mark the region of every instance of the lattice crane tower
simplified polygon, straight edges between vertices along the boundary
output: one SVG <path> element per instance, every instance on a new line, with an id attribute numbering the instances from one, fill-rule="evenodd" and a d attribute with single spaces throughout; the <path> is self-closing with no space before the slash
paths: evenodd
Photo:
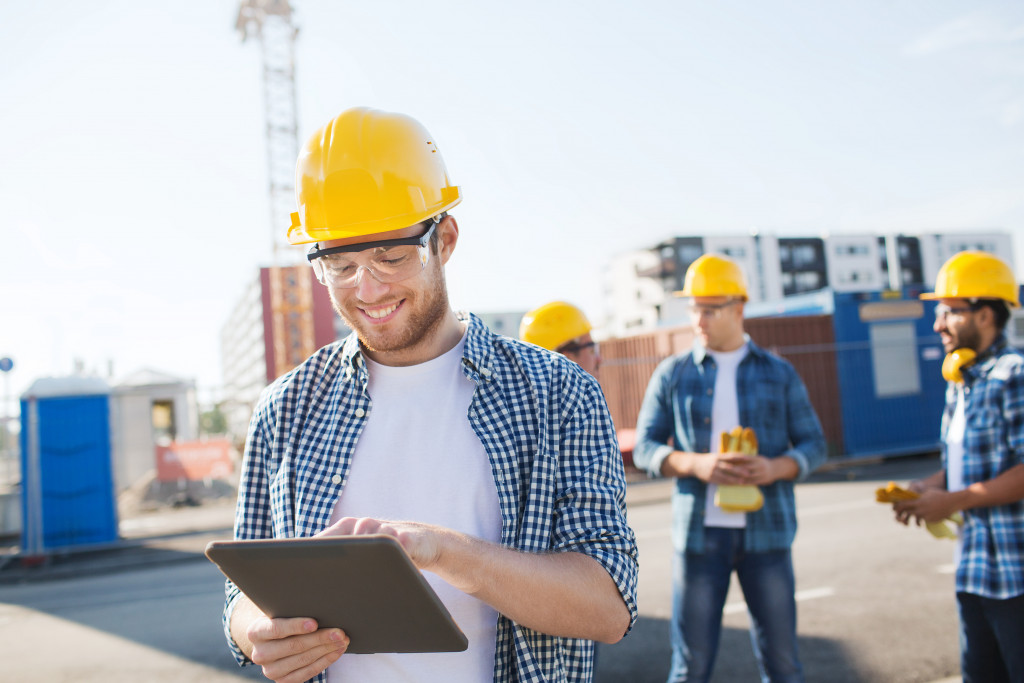
<path id="1" fill-rule="evenodd" d="M 284 238 L 294 206 L 294 169 L 298 152 L 296 91 L 295 86 L 295 40 L 298 31 L 292 20 L 292 8 L 288 0 L 241 0 L 235 28 L 241 33 L 243 41 L 255 36 L 261 44 L 263 71 L 263 82 L 270 209 L 272 258 L 276 266 L 283 255 L 295 253 L 300 250 L 288 248 Z"/>
<path id="2" fill-rule="evenodd" d="M 241 0 L 235 27 L 241 33 L 243 41 L 254 36 L 259 39 L 262 53 L 270 216 L 272 267 L 266 269 L 266 285 L 270 300 L 270 328 L 266 348 L 273 358 L 267 358 L 268 381 L 298 365 L 316 349 L 313 309 L 312 276 L 308 266 L 296 265 L 301 256 L 301 250 L 286 244 L 285 236 L 295 204 L 294 189 L 294 170 L 298 152 L 295 74 L 295 40 L 298 31 L 292 20 L 292 6 L 288 0 Z"/>

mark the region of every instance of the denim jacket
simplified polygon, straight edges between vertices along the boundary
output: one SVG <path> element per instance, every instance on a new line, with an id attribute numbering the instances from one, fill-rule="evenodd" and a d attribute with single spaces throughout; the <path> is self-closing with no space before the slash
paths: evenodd
<path id="1" fill-rule="evenodd" d="M 749 352 L 740 364 L 737 373 L 737 393 L 741 425 L 755 430 L 760 454 L 769 457 L 790 456 L 799 466 L 798 479 L 803 479 L 826 459 L 826 447 L 823 432 L 802 380 L 789 362 L 758 347 L 747 337 Z M 710 452 L 713 393 L 717 368 L 716 363 L 703 347 L 696 345 L 691 351 L 663 360 L 651 377 L 638 418 L 634 463 L 659 477 L 662 461 L 674 450 L 703 453 Z M 793 481 L 777 481 L 761 488 L 765 501 L 762 509 L 747 514 L 745 549 L 752 552 L 788 549 L 794 540 L 797 526 Z M 695 477 L 677 478 L 673 502 L 673 545 L 678 550 L 703 551 L 706 484 Z"/>

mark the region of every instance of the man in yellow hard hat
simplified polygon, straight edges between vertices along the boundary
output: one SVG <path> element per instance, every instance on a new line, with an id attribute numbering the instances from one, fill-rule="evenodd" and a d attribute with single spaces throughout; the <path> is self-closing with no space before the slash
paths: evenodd
<path id="1" fill-rule="evenodd" d="M 468 651 L 458 653 L 346 655 L 350 635 L 337 628 L 320 628 L 311 618 L 269 619 L 229 581 L 223 619 L 230 644 L 239 663 L 256 662 L 273 680 L 420 681 L 590 681 L 594 640 L 617 642 L 636 620 L 637 555 L 634 534 L 626 523 L 624 474 L 613 425 L 598 382 L 542 349 L 491 333 L 476 316 L 455 314 L 449 305 L 444 268 L 454 252 L 461 228 L 449 211 L 461 201 L 461 190 L 451 183 L 434 138 L 409 116 L 359 108 L 345 111 L 312 136 L 301 151 L 296 170 L 297 204 L 287 238 L 294 244 L 312 244 L 307 257 L 338 312 L 355 332 L 326 347 L 267 388 L 255 409 L 247 441 L 239 491 L 235 536 L 239 539 L 288 538 L 321 535 L 384 534 L 397 539 L 469 639 Z M 366 591 L 365 586 L 337 585 L 337 591 Z M 579 399 L 571 407 L 562 401 L 569 394 Z"/>
<path id="2" fill-rule="evenodd" d="M 561 354 L 578 364 L 585 371 L 598 379 L 601 359 L 597 342 L 592 339 L 592 326 L 582 310 L 571 304 L 556 300 L 525 313 L 520 325 L 519 335 L 522 340 Z"/>
<path id="3" fill-rule="evenodd" d="M 719 642 L 724 605 L 733 571 L 737 574 L 751 617 L 752 641 L 763 681 L 803 681 L 797 646 L 794 572 L 790 550 L 797 528 L 793 481 L 805 477 L 826 459 L 825 438 L 803 383 L 791 364 L 754 344 L 744 332 L 743 315 L 748 292 L 741 268 L 727 257 L 704 255 L 689 266 L 680 296 L 688 297 L 696 341 L 691 351 L 663 360 L 651 377 L 637 421 L 634 463 L 654 476 L 676 477 L 673 505 L 673 610 L 671 628 L 672 661 L 668 681 L 707 681 L 711 677 Z M 724 445 L 720 435 L 741 426 L 752 430 L 754 455 Z"/>
<path id="4" fill-rule="evenodd" d="M 1008 346 L 1004 331 L 1011 309 L 1019 306 L 1017 283 L 1010 268 L 1000 258 L 984 252 L 967 251 L 956 254 L 939 269 L 934 293 L 922 294 L 921 299 L 936 301 L 934 326 L 948 355 L 942 370 L 947 379 L 946 404 L 941 423 L 943 468 L 931 476 L 911 483 L 908 488 L 920 494 L 919 498 L 894 504 L 896 519 L 906 525 L 913 518 L 918 523 L 939 522 L 959 512 L 964 518 L 958 541 L 955 583 L 960 619 L 961 667 L 964 681 L 1024 681 L 1024 457 L 1024 354 Z"/>

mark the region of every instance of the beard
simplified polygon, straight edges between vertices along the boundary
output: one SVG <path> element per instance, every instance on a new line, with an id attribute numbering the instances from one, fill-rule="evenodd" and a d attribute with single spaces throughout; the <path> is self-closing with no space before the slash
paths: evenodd
<path id="1" fill-rule="evenodd" d="M 967 348 L 979 352 L 981 351 L 981 335 L 977 327 L 973 321 L 966 321 L 955 332 L 950 330 L 950 339 L 953 348 L 946 351 L 950 351 L 961 348 Z"/>
<path id="2" fill-rule="evenodd" d="M 414 296 L 407 296 L 401 306 L 409 308 L 407 322 L 400 327 L 395 323 L 384 327 L 396 327 L 389 330 L 378 328 L 365 322 L 355 303 L 350 303 L 351 312 L 335 297 L 333 289 L 330 294 L 334 309 L 356 333 L 362 346 L 371 353 L 386 353 L 403 351 L 413 348 L 424 340 L 430 338 L 441 326 L 450 309 L 444 275 L 438 263 L 430 281 Z M 367 273 L 366 277 L 373 277 Z"/>

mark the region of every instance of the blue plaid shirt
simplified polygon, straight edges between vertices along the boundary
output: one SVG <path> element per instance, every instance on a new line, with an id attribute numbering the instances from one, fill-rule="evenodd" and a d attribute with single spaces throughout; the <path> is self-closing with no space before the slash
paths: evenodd
<path id="1" fill-rule="evenodd" d="M 747 338 L 749 351 L 737 369 L 737 395 L 741 425 L 755 430 L 760 454 L 768 457 L 789 456 L 799 465 L 798 479 L 804 478 L 826 459 L 826 445 L 820 422 L 810 403 L 804 384 L 790 363 L 760 348 Z M 660 363 L 650 379 L 639 414 L 634 463 L 659 477 L 662 462 L 674 450 L 702 453 L 710 452 L 712 404 L 717 365 L 703 347 L 697 345 L 689 352 L 669 358 Z M 777 481 L 761 488 L 765 501 L 762 509 L 747 514 L 745 549 L 753 552 L 788 549 L 794 540 L 797 527 L 793 481 Z M 677 478 L 673 502 L 673 544 L 678 551 L 703 552 L 706 484 L 695 477 Z"/>
<path id="2" fill-rule="evenodd" d="M 624 473 L 613 424 L 599 385 L 592 377 L 558 354 L 491 333 L 478 318 L 470 315 L 462 370 L 477 385 L 467 418 L 489 456 L 497 490 L 502 520 L 501 545 L 527 552 L 579 552 L 598 560 L 614 580 L 631 615 L 630 627 L 636 621 L 637 553 L 634 535 L 626 521 Z M 355 334 L 318 351 L 302 365 L 277 380 L 263 392 L 250 423 L 236 513 L 236 539 L 308 537 L 326 528 L 346 480 L 355 446 L 372 406 L 367 388 L 369 377 Z M 590 681 L 593 673 L 593 642 L 554 637 L 530 630 L 499 615 L 494 668 L 494 681 Z M 229 580 L 223 619 L 225 632 L 237 661 L 248 662 L 231 638 L 228 623 L 240 591 Z M 313 680 L 326 681 L 325 673 Z"/>
<path id="3" fill-rule="evenodd" d="M 964 487 L 989 480 L 1024 461 L 1024 356 L 1017 350 L 1007 346 L 1005 338 L 1001 337 L 971 366 L 963 369 L 965 410 L 963 478 Z M 1004 599 L 1024 594 L 1024 499 L 1011 504 L 963 510 L 964 524 L 960 533 L 961 555 L 956 572 L 956 590 L 992 599 Z M 947 388 L 946 403 L 941 425 L 943 444 L 956 403 L 956 385 L 950 383 Z M 946 463 L 945 447 L 942 460 Z"/>

